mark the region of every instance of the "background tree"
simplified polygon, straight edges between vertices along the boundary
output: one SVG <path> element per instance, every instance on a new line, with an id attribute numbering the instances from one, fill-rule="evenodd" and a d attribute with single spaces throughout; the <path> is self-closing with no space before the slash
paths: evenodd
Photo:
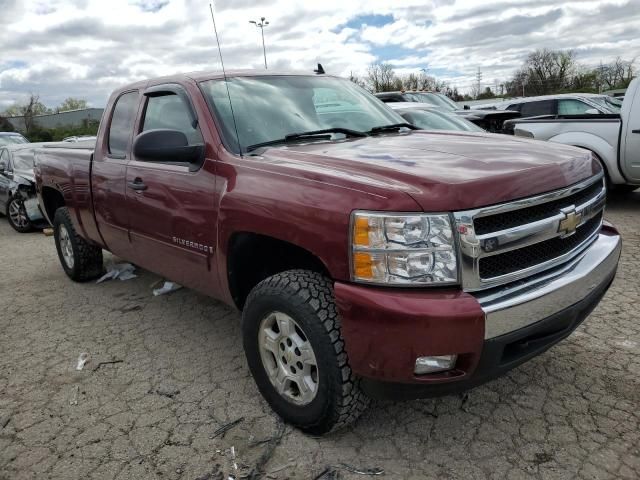
<path id="1" fill-rule="evenodd" d="M 369 88 L 374 92 L 380 92 L 393 91 L 398 89 L 398 80 L 391 64 L 387 63 L 372 63 L 367 70 L 366 81 Z"/>
<path id="2" fill-rule="evenodd" d="M 350 73 L 349 80 L 359 86 L 363 88 L 367 88 L 366 82 L 359 76 L 351 71 Z"/>
<path id="3" fill-rule="evenodd" d="M 616 60 L 608 64 L 601 65 L 597 70 L 598 74 L 597 79 L 602 87 L 605 89 L 612 89 L 627 88 L 634 75 L 634 65 L 635 59 L 628 61 L 623 60 L 618 56 Z"/>
<path id="4" fill-rule="evenodd" d="M 25 114 L 30 114 L 34 116 L 53 113 L 53 110 L 47 107 L 41 102 L 39 100 L 39 95 L 35 94 L 30 94 L 28 101 L 24 103 L 16 103 L 5 110 L 5 115 L 9 117 L 18 116 L 25 116 Z"/>
<path id="5" fill-rule="evenodd" d="M 75 110 L 86 109 L 87 107 L 87 101 L 83 99 L 74 98 L 70 97 L 65 99 L 63 103 L 56 109 L 58 112 L 62 112 Z"/>
<path id="6" fill-rule="evenodd" d="M 496 98 L 496 94 L 492 91 L 490 87 L 486 87 L 484 91 L 482 91 L 478 96 L 477 94 L 476 99 L 482 100 L 485 99 L 489 99 Z"/>
<path id="7" fill-rule="evenodd" d="M 21 115 L 23 118 L 26 133 L 29 134 L 33 131 L 36 125 L 35 120 L 35 116 L 51 113 L 51 110 L 39 101 L 39 95 L 31 94 L 27 103 L 20 107 Z"/>

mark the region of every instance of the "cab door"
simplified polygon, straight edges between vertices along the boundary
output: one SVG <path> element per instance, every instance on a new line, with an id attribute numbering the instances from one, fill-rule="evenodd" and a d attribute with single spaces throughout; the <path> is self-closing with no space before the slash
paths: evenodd
<path id="1" fill-rule="evenodd" d="M 186 286 L 216 296 L 218 282 L 213 257 L 216 244 L 216 215 L 214 202 L 215 182 L 215 162 L 210 159 L 204 159 L 196 165 L 171 159 L 160 161 L 149 161 L 135 156 L 135 146 L 131 160 L 128 164 L 126 176 L 126 192 L 130 223 L 130 234 L 133 247 L 133 260 L 140 266 Z M 144 109 L 138 123 L 137 134 L 158 128 L 176 130 L 185 134 L 190 145 L 204 145 L 204 140 L 193 104 L 185 88 L 177 84 L 151 86 L 144 93 Z"/>
<path id="2" fill-rule="evenodd" d="M 91 180 L 92 195 L 96 220 L 101 237 L 109 250 L 116 255 L 129 260 L 132 253 L 132 248 L 129 236 L 129 214 L 126 198 L 126 185 L 125 181 L 126 167 L 130 157 L 131 143 L 135 120 L 138 111 L 140 94 L 138 90 L 123 92 L 114 100 L 110 118 L 104 118 L 108 123 L 108 129 L 104 139 L 100 139 L 106 144 L 101 148 L 96 148 L 94 160 L 92 165 Z"/>
<path id="3" fill-rule="evenodd" d="M 629 92 L 632 96 L 632 103 L 627 111 L 624 105 L 621 117 L 623 121 L 621 139 L 620 157 L 621 168 L 624 175 L 630 182 L 636 183 L 640 183 L 640 85 L 636 85 L 635 93 Z M 635 80 L 636 82 L 640 82 L 640 80 Z"/>

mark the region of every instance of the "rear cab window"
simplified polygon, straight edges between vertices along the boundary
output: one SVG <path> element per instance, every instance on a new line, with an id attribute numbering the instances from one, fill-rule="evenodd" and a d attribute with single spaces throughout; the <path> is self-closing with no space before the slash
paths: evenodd
<path id="1" fill-rule="evenodd" d="M 126 158 L 129 142 L 131 137 L 138 104 L 138 91 L 126 92 L 118 98 L 115 104 L 108 134 L 108 151 L 110 155 L 115 158 Z"/>

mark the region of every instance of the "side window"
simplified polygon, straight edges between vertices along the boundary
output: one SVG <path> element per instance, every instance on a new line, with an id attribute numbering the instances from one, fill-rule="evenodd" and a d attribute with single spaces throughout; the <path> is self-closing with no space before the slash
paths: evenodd
<path id="1" fill-rule="evenodd" d="M 119 97 L 116 102 L 114 109 L 109 132 L 108 141 L 109 153 L 116 155 L 122 155 L 126 154 L 129 139 L 131 135 L 136 112 L 136 108 L 138 103 L 138 92 L 129 92 Z"/>
<path id="2" fill-rule="evenodd" d="M 520 111 L 520 110 L 522 106 L 521 104 L 512 104 L 507 107 L 506 110 L 515 111 Z"/>
<path id="3" fill-rule="evenodd" d="M 521 113 L 522 117 L 528 117 L 544 115 L 551 115 L 555 114 L 554 108 L 555 100 L 545 100 L 543 101 L 537 101 L 533 102 L 523 103 L 521 109 Z"/>
<path id="4" fill-rule="evenodd" d="M 595 108 L 581 101 L 573 99 L 562 99 L 558 101 L 558 115 L 583 115 L 587 113 L 587 110 L 592 110 Z"/>
<path id="5" fill-rule="evenodd" d="M 188 107 L 178 95 L 170 93 L 165 95 L 148 97 L 142 131 L 157 129 L 166 129 L 177 130 L 184 133 L 188 140 L 189 145 L 199 145 L 203 144 L 203 139 L 200 131 L 197 126 L 193 127 Z"/>

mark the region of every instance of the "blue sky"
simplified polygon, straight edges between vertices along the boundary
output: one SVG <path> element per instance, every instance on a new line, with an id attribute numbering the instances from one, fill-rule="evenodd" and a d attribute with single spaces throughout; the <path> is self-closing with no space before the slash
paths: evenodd
<path id="1" fill-rule="evenodd" d="M 363 76 L 371 62 L 390 62 L 399 74 L 416 73 L 423 69 L 465 92 L 475 83 L 476 69 L 481 68 L 485 85 L 506 80 L 522 63 L 529 52 L 539 48 L 576 49 L 580 63 L 591 67 L 617 58 L 640 58 L 640 11 L 637 0 L 494 0 L 491 4 L 474 0 L 305 0 L 215 0 L 215 11 L 227 68 L 263 68 L 261 33 L 249 21 L 265 16 L 271 24 L 264 30 L 269 68 L 310 70 L 320 61 L 329 73 L 346 76 L 352 72 Z M 103 105 L 112 89 L 128 82 L 176 72 L 219 69 L 221 65 L 213 37 L 208 1 L 201 0 L 0 0 L 4 23 L 0 33 L 0 110 L 34 92 L 48 105 L 55 106 L 70 96 L 84 98 L 97 107 Z"/>

